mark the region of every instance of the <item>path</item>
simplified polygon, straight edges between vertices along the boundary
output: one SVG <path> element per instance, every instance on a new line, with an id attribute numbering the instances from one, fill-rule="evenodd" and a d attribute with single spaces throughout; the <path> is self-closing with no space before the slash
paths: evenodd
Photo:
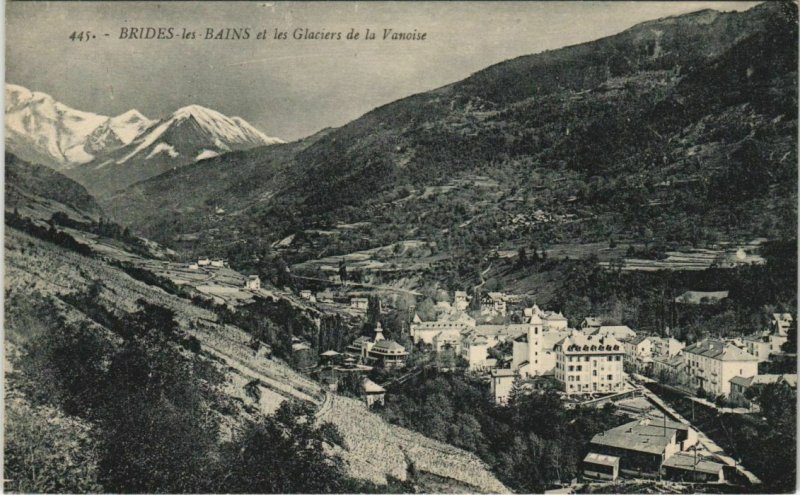
<path id="1" fill-rule="evenodd" d="M 323 282 L 330 284 L 344 286 L 356 286 L 376 289 L 403 293 L 415 296 L 421 296 L 422 294 L 416 291 L 389 286 L 376 285 L 372 284 L 352 282 L 338 283 L 332 281 L 328 279 L 317 278 L 297 275 L 293 275 L 293 278 Z"/>

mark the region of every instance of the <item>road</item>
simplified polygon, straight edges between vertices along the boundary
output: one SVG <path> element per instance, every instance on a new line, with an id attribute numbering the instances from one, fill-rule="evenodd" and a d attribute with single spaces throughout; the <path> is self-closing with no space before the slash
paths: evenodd
<path id="1" fill-rule="evenodd" d="M 386 286 L 363 283 L 350 282 L 340 283 L 333 282 L 329 279 L 325 279 L 305 276 L 293 275 L 293 278 L 307 280 L 323 282 L 330 284 L 345 286 L 355 286 L 397 292 L 417 296 L 421 296 L 421 293 L 414 291 L 390 286 Z"/>

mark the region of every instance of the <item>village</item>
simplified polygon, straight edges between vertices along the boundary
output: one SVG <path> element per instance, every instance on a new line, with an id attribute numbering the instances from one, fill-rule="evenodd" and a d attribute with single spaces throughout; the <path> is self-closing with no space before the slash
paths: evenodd
<path id="1" fill-rule="evenodd" d="M 759 367 L 794 355 L 782 349 L 797 326 L 790 313 L 772 313 L 769 326 L 740 338 L 707 338 L 688 344 L 671 336 L 668 328 L 662 335 L 636 331 L 627 325 L 597 317 L 586 317 L 573 329 L 563 312 L 525 305 L 522 297 L 501 292 L 455 291 L 433 305 L 434 318 L 423 319 L 412 305 L 402 336 L 405 345 L 387 336 L 381 322 L 383 298 L 391 306 L 391 299 L 373 289 L 353 283 L 317 290 L 264 288 L 258 275 L 243 275 L 229 268 L 225 260 L 201 257 L 194 263 L 136 261 L 182 285 L 191 285 L 200 293 L 232 308 L 256 298 L 284 298 L 301 309 L 346 315 L 352 324 L 370 328 L 340 349 L 318 349 L 309 341 L 293 336 L 291 345 L 294 365 L 301 372 L 320 381 L 329 397 L 344 393 L 360 397 L 367 408 L 381 408 L 395 386 L 432 365 L 444 372 L 465 374 L 481 379 L 497 407 L 506 406 L 513 397 L 555 391 L 566 408 L 615 406 L 624 423 L 594 436 L 585 448 L 580 478 L 559 490 L 571 492 L 577 483 L 596 487 L 640 480 L 746 486 L 758 485 L 762 481 L 657 393 L 665 389 L 689 399 L 694 407 L 716 413 L 759 414 L 753 391 L 767 384 L 782 384 L 796 390 L 795 373 L 759 373 Z M 688 291 L 675 298 L 676 304 L 712 304 L 727 297 L 727 292 Z M 269 360 L 270 350 L 262 345 L 257 354 Z M 357 390 L 347 390 L 346 384 L 358 383 Z M 370 311 L 375 322 L 368 324 Z"/>
<path id="2" fill-rule="evenodd" d="M 760 480 L 645 385 L 656 383 L 676 391 L 695 401 L 698 407 L 738 414 L 758 413 L 750 391 L 767 383 L 782 383 L 796 390 L 796 374 L 759 374 L 759 364 L 780 356 L 794 322 L 791 313 L 773 314 L 770 326 L 744 338 L 706 339 L 688 345 L 672 337 L 639 333 L 625 325 L 587 316 L 577 328 L 569 328 L 568 319 L 560 312 L 511 304 L 515 298 L 497 291 L 483 294 L 475 305 L 465 291 L 455 291 L 451 302 L 437 302 L 437 319 L 425 322 L 415 313 L 408 329 L 413 346 L 409 349 L 386 337 L 379 321 L 371 335 L 358 337 L 341 353 L 331 349 L 321 352 L 321 370 L 363 374 L 361 393 L 367 407 L 381 406 L 391 389 L 365 377 L 373 367 L 413 372 L 410 355 L 455 355 L 462 372 L 482 377 L 498 407 L 506 404 L 514 394 L 533 394 L 555 389 L 568 407 L 599 407 L 612 402 L 627 420 L 624 424 L 593 436 L 582 464 L 582 482 L 595 485 L 614 484 L 624 480 L 662 480 L 670 482 L 715 483 L 739 486 L 760 484 Z M 352 298 L 352 307 L 367 309 L 367 298 Z M 331 391 L 336 392 L 336 381 L 328 381 Z M 684 299 L 698 294 L 683 294 Z"/>

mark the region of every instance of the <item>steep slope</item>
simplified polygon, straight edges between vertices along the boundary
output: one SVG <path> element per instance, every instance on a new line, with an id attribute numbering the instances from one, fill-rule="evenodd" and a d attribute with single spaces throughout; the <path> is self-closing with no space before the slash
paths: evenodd
<path id="1" fill-rule="evenodd" d="M 191 105 L 178 110 L 168 117 L 152 125 L 135 139 L 111 153 L 103 155 L 90 163 L 75 168 L 69 172 L 71 176 L 88 187 L 96 194 L 105 194 L 176 167 L 215 157 L 228 152 L 282 143 L 280 139 L 268 137 L 239 117 L 228 117 L 218 112 L 196 105 Z"/>
<path id="2" fill-rule="evenodd" d="M 222 376 L 218 399 L 210 403 L 208 414 L 220 422 L 220 437 L 227 438 L 247 420 L 271 413 L 286 399 L 309 403 L 318 408 L 317 419 L 337 425 L 347 444 L 334 450 L 342 459 L 350 476 L 383 485 L 391 477 L 408 480 L 412 464 L 418 473 L 437 479 L 447 479 L 452 490 L 463 492 L 508 492 L 476 456 L 384 422 L 361 402 L 329 395 L 320 384 L 297 372 L 281 360 L 262 356 L 251 349 L 252 336 L 240 328 L 224 322 L 220 316 L 199 298 L 148 283 L 156 275 L 142 276 L 147 267 L 163 267 L 169 263 L 149 256 L 126 238 L 111 239 L 83 229 L 82 224 L 66 227 L 56 223 L 47 227 L 43 221 L 47 216 L 27 216 L 31 210 L 21 208 L 16 214 L 6 210 L 5 265 L 6 283 L 7 355 L 14 359 L 20 346 L 34 333 L 41 331 L 59 317 L 70 323 L 81 324 L 112 340 L 118 338 L 109 322 L 136 311 L 142 304 L 156 305 L 174 312 L 179 333 L 196 338 L 199 357 Z M 23 167 L 23 174 L 14 172 L 13 188 L 23 191 L 39 191 L 42 184 L 52 185 L 58 181 L 58 174 L 43 167 L 35 168 L 14 162 L 12 168 Z M 92 215 L 78 208 L 62 211 L 75 221 Z M 421 475 L 416 483 L 421 491 L 432 491 L 440 485 L 429 486 Z M 259 394 L 248 393 L 248 384 L 257 383 Z M 30 170 L 51 174 L 46 182 Z M 141 267 L 139 271 L 125 270 L 129 264 Z M 82 207 L 92 208 L 91 202 L 81 202 Z M 49 308 L 46 314 L 36 309 L 42 306 Z M 172 271 L 185 265 L 174 262 Z M 58 196 L 73 202 L 72 196 Z"/>
<path id="3" fill-rule="evenodd" d="M 52 213 L 59 211 L 69 214 L 74 218 L 82 218 L 95 219 L 102 214 L 102 210 L 93 198 L 84 187 L 61 174 L 45 166 L 24 162 L 12 154 L 5 153 L 5 204 L 7 209 L 16 209 L 22 213 L 41 218 L 48 218 Z"/>
<path id="4" fill-rule="evenodd" d="M 5 96 L 6 128 L 6 149 L 29 162 L 43 164 L 58 170 L 68 169 L 78 164 L 89 162 L 97 156 L 129 143 L 153 122 L 134 109 L 116 117 L 109 117 L 73 109 L 56 101 L 49 95 L 39 92 L 32 92 L 18 85 L 6 84 Z"/>
<path id="5" fill-rule="evenodd" d="M 577 239 L 603 241 L 611 235 L 698 243 L 720 237 L 792 235 L 796 218 L 797 8 L 794 3 L 768 2 L 742 13 L 700 12 L 643 23 L 613 37 L 515 59 L 492 66 L 458 83 L 385 105 L 338 129 L 314 137 L 308 146 L 297 146 L 290 157 L 286 148 L 239 154 L 224 160 L 232 172 L 211 187 L 202 183 L 203 169 L 187 169 L 180 197 L 192 205 L 211 204 L 243 184 L 243 191 L 224 200 L 227 215 L 196 221 L 198 210 L 164 197 L 175 183 L 175 175 L 159 176 L 113 196 L 105 203 L 117 216 L 165 242 L 174 233 L 220 230 L 218 237 L 274 240 L 301 229 L 329 229 L 340 223 L 370 222 L 370 230 L 325 240 L 329 254 L 387 244 L 405 238 L 421 238 L 452 246 L 452 238 L 467 252 L 484 252 L 523 238 L 542 243 Z M 258 164 L 288 175 L 259 187 L 255 177 L 265 174 Z M 536 209 L 552 221 L 531 218 Z"/>

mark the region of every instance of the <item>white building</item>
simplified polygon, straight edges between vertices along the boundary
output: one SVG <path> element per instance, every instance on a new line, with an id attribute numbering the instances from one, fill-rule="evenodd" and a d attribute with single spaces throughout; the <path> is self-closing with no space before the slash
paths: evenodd
<path id="1" fill-rule="evenodd" d="M 672 357 L 678 355 L 685 347 L 684 343 L 672 337 L 651 337 L 652 347 L 652 353 L 653 357 L 664 358 Z"/>
<path id="2" fill-rule="evenodd" d="M 221 259 L 214 259 L 210 261 L 210 266 L 213 267 L 221 268 L 225 266 L 225 261 Z"/>
<path id="3" fill-rule="evenodd" d="M 485 337 L 477 335 L 468 335 L 463 339 L 461 347 L 461 355 L 469 364 L 469 370 L 482 370 L 488 368 L 488 342 Z"/>
<path id="4" fill-rule="evenodd" d="M 617 340 L 621 341 L 635 338 L 637 333 L 626 325 L 601 325 L 600 327 L 587 333 L 589 335 L 612 336 Z"/>
<path id="5" fill-rule="evenodd" d="M 475 327 L 475 320 L 465 313 L 460 312 L 442 315 L 435 321 L 422 321 L 416 314 L 410 326 L 410 335 L 415 345 L 421 342 L 426 344 L 433 345 L 433 340 L 435 336 L 441 333 L 448 334 L 455 336 L 460 336 L 464 331 Z"/>
<path id="6" fill-rule="evenodd" d="M 529 321 L 526 333 L 516 338 L 513 343 L 512 368 L 519 371 L 522 377 L 539 376 L 553 372 L 556 364 L 556 356 L 555 347 L 557 343 L 569 336 L 570 332 L 564 329 L 557 329 L 545 330 L 543 321 L 540 317 L 541 311 L 536 311 L 537 307 L 533 307 Z"/>
<path id="7" fill-rule="evenodd" d="M 592 335 L 588 336 L 578 331 L 572 331 L 569 336 L 555 346 L 556 354 L 555 376 L 564 391 L 568 394 L 580 394 L 616 392 L 622 390 L 624 382 L 623 362 L 624 350 L 620 342 L 611 335 Z"/>
<path id="8" fill-rule="evenodd" d="M 369 302 L 368 298 L 358 297 L 352 297 L 350 300 L 350 308 L 362 311 L 366 311 L 368 307 Z"/>
<path id="9" fill-rule="evenodd" d="M 488 292 L 482 296 L 480 303 L 480 313 L 486 315 L 496 315 L 505 316 L 507 309 L 505 293 L 497 292 Z"/>
<path id="10" fill-rule="evenodd" d="M 507 403 L 512 390 L 514 381 L 519 375 L 515 370 L 507 369 L 493 369 L 491 372 L 491 393 L 494 398 L 496 403 L 501 405 Z"/>
<path id="11" fill-rule="evenodd" d="M 199 266 L 206 266 L 210 265 L 211 262 L 209 258 L 205 257 L 203 257 L 198 259 L 197 264 Z"/>
<path id="12" fill-rule="evenodd" d="M 454 296 L 454 306 L 456 310 L 460 311 L 464 311 L 468 308 L 469 304 L 469 297 L 465 291 L 455 291 Z"/>
<path id="13" fill-rule="evenodd" d="M 792 325 L 793 319 L 792 315 L 788 313 L 775 313 L 771 322 L 771 330 L 773 334 L 781 336 L 787 336 L 788 329 Z"/>
<path id="14" fill-rule="evenodd" d="M 635 372 L 640 373 L 646 371 L 652 366 L 653 348 L 653 338 L 648 336 L 636 336 L 634 338 L 622 341 L 623 347 L 625 351 L 625 361 Z"/>
<path id="15" fill-rule="evenodd" d="M 758 374 L 758 359 L 736 347 L 718 340 L 707 339 L 686 347 L 682 354 L 685 364 L 684 370 L 686 374 L 685 381 L 688 386 L 695 388 L 701 388 L 714 396 L 721 395 L 727 396 L 730 392 L 730 380 L 736 376 L 745 377 L 750 377 Z"/>

